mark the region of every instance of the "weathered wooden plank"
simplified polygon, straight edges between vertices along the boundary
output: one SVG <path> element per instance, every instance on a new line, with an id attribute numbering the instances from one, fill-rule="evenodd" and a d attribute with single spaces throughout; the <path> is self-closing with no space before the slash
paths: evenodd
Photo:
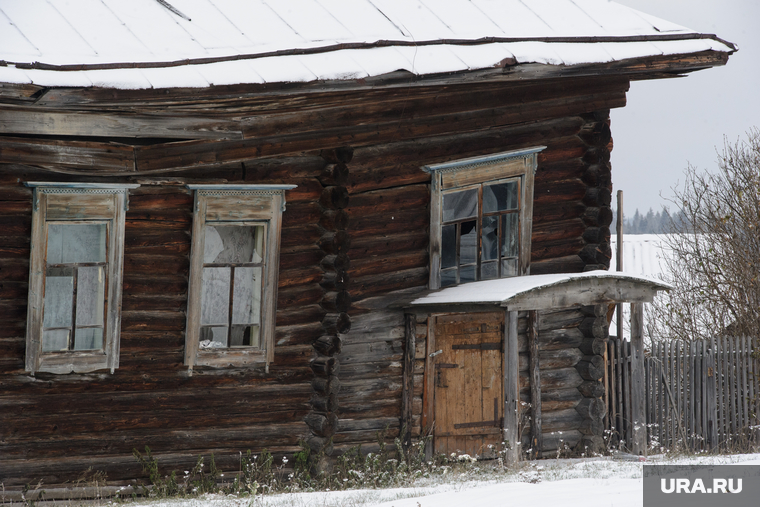
<path id="1" fill-rule="evenodd" d="M 644 359 L 643 342 L 643 303 L 631 303 L 631 403 L 632 409 L 631 418 L 633 427 L 632 438 L 632 454 L 647 456 L 646 436 L 645 400 L 643 363 Z"/>
<path id="2" fill-rule="evenodd" d="M 136 171 L 134 147 L 113 142 L 79 141 L 63 141 L 3 136 L 0 140 L 0 150 L 3 154 L 3 162 L 8 163 L 18 163 L 30 165 L 40 165 L 65 168 L 73 168 L 94 173 L 107 172 L 116 174 L 130 173 Z"/>
<path id="3" fill-rule="evenodd" d="M 239 139 L 243 137 L 239 122 L 212 117 L 166 116 L 168 115 L 154 116 L 134 114 L 129 115 L 89 112 L 70 112 L 51 109 L 6 107 L 3 111 L 0 127 L 0 133 L 16 135 L 21 134 L 40 136 L 74 136 L 154 138 L 199 139 Z"/>

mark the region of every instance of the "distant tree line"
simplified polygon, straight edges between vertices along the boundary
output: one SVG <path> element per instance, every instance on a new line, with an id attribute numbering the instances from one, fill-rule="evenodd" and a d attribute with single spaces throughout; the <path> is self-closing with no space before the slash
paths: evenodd
<path id="1" fill-rule="evenodd" d="M 680 210 L 672 214 L 667 207 L 663 206 L 661 210 L 655 213 L 651 207 L 645 215 L 636 209 L 633 217 L 623 216 L 623 230 L 624 234 L 664 234 L 673 232 L 675 225 L 678 230 L 688 229 L 688 222 L 684 213 Z M 613 220 L 610 229 L 612 234 L 616 234 L 617 216 L 617 211 L 613 209 Z M 680 227 L 685 224 L 687 227 Z"/>

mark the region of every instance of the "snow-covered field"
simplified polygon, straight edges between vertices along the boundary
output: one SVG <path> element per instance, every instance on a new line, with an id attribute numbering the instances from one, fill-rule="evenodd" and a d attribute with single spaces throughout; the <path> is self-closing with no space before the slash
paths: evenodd
<path id="1" fill-rule="evenodd" d="M 422 479 L 413 488 L 373 489 L 326 492 L 293 493 L 242 498 L 210 495 L 195 499 L 137 502 L 137 506 L 164 507 L 419 507 L 519 506 L 542 507 L 618 507 L 641 506 L 643 502 L 642 467 L 644 463 L 606 457 L 597 458 L 546 460 L 523 463 L 519 470 L 509 473 L 495 472 L 487 467 L 475 467 L 463 473 L 449 474 L 433 479 Z M 729 464 L 760 465 L 760 453 L 724 456 L 683 456 L 674 458 L 659 456 L 649 457 L 647 464 Z"/>

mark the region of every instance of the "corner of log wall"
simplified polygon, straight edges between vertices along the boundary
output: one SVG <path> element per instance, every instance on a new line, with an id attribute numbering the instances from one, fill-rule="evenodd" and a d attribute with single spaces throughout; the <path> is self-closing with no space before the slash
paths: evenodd
<path id="1" fill-rule="evenodd" d="M 609 109 L 581 115 L 585 122 L 578 136 L 588 148 L 582 159 L 585 167 L 581 180 L 588 186 L 583 202 L 587 207 L 582 218 L 587 228 L 583 235 L 585 245 L 578 254 L 585 264 L 583 271 L 600 270 L 608 270 L 611 258 L 610 237 L 610 226 L 612 219 L 611 203 L 612 187 L 610 156 L 612 144 Z"/>
<path id="2" fill-rule="evenodd" d="M 579 327 L 584 337 L 578 347 L 584 355 L 577 364 L 576 369 L 585 381 L 577 388 L 583 397 L 581 401 L 576 407 L 576 411 L 581 415 L 582 420 L 579 430 L 582 435 L 580 445 L 592 452 L 601 452 L 604 448 L 604 424 L 603 419 L 607 411 L 606 404 L 603 397 L 605 390 L 603 382 L 605 368 L 604 353 L 608 336 L 608 325 L 606 315 L 608 305 L 582 306 L 582 311 L 585 316 Z"/>
<path id="3" fill-rule="evenodd" d="M 322 235 L 317 243 L 323 255 L 320 265 L 323 273 L 320 285 L 325 291 L 319 304 L 326 313 L 322 319 L 323 334 L 312 343 L 315 353 L 310 365 L 313 372 L 311 410 L 304 420 L 312 432 L 307 442 L 314 455 L 329 455 L 332 451 L 332 441 L 338 426 L 339 361 L 337 357 L 343 347 L 340 335 L 348 332 L 351 327 L 351 320 L 348 314 L 351 304 L 351 296 L 347 290 L 349 281 L 349 260 L 347 254 L 351 242 L 348 232 L 348 216 L 345 210 L 349 199 L 346 184 L 348 177 L 347 163 L 352 159 L 353 150 L 349 148 L 339 148 L 332 150 L 324 150 L 319 154 L 325 161 L 325 166 L 317 177 L 323 188 L 319 201 L 320 209 L 319 225 Z M 316 467 L 322 467 L 324 463 L 315 463 Z"/>

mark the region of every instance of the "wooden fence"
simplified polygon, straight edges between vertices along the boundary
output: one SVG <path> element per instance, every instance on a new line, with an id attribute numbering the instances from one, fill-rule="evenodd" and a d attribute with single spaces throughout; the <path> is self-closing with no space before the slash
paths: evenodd
<path id="1" fill-rule="evenodd" d="M 760 369 L 751 338 L 742 337 L 692 341 L 674 340 L 654 343 L 645 358 L 646 408 L 648 442 L 651 448 L 702 450 L 749 450 L 750 446 L 760 444 Z M 621 444 L 624 448 L 631 441 L 630 342 L 611 337 L 608 343 L 605 382 L 607 407 L 606 428 L 613 444 Z"/>

